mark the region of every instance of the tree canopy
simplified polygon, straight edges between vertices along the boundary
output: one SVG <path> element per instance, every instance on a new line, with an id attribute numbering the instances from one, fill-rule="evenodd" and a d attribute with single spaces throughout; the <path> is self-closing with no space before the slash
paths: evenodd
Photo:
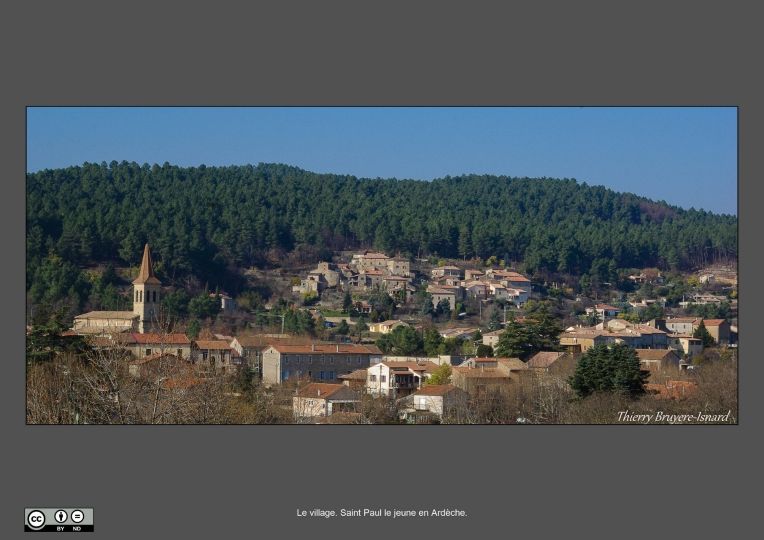
<path id="1" fill-rule="evenodd" d="M 231 269 L 275 263 L 286 252 L 309 248 L 313 254 L 370 246 L 390 253 L 487 258 L 494 256 L 524 263 L 525 270 L 587 274 L 592 282 L 612 280 L 615 268 L 652 266 L 685 269 L 705 264 L 716 258 L 737 258 L 737 217 L 687 209 L 566 179 L 470 175 L 425 181 L 386 179 L 362 179 L 345 175 L 319 174 L 280 164 L 187 168 L 112 161 L 27 174 L 27 289 L 33 302 L 66 302 L 80 305 L 89 298 L 92 286 L 78 270 L 94 263 L 138 265 L 144 242 L 151 243 L 157 272 L 165 284 L 182 284 L 188 277 L 235 294 L 244 286 L 240 276 Z M 119 306 L 119 299 L 105 285 L 99 291 L 103 306 Z"/>
<path id="2" fill-rule="evenodd" d="M 582 355 L 570 380 L 571 386 L 579 397 L 585 397 L 595 392 L 621 392 L 633 395 L 644 393 L 644 385 L 650 373 L 641 370 L 639 359 L 634 349 L 625 345 L 620 344 L 609 346 L 602 344 L 589 349 Z"/>

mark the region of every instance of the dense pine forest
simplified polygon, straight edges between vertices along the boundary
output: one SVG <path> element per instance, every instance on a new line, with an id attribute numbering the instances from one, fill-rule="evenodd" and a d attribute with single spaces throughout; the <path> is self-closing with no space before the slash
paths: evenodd
<path id="1" fill-rule="evenodd" d="M 27 291 L 33 302 L 54 302 L 63 296 L 78 297 L 90 286 L 80 269 L 97 264 L 112 266 L 137 265 L 145 241 L 151 244 L 160 274 L 169 282 L 179 284 L 191 278 L 210 287 L 237 288 L 231 277 L 241 267 L 276 265 L 288 254 L 303 250 L 324 257 L 339 249 L 373 248 L 410 257 L 436 256 L 457 258 L 496 257 L 518 263 L 529 273 L 590 274 L 603 267 L 634 268 L 653 266 L 665 269 L 690 270 L 720 259 L 737 259 L 737 217 L 684 209 L 568 179 L 539 179 L 470 175 L 426 181 L 358 178 L 344 175 L 318 174 L 285 165 L 180 168 L 175 166 L 114 162 L 40 171 L 27 176 Z M 97 287 L 108 288 L 114 280 L 107 275 Z"/>

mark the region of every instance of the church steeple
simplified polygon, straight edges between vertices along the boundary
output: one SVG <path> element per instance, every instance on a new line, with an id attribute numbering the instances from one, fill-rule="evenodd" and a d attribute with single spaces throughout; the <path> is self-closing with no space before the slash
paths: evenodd
<path id="1" fill-rule="evenodd" d="M 145 244 L 142 262 L 138 277 L 133 282 L 133 284 L 144 284 L 148 283 L 155 284 L 162 284 L 155 275 L 153 268 L 153 264 L 148 243 Z"/>
<path id="2" fill-rule="evenodd" d="M 142 262 L 138 277 L 133 281 L 134 289 L 134 296 L 133 313 L 139 316 L 139 325 L 138 330 L 142 333 L 149 331 L 157 321 L 159 310 L 160 301 L 161 283 L 154 273 L 153 265 L 150 251 L 148 243 L 146 244 L 144 250 Z"/>

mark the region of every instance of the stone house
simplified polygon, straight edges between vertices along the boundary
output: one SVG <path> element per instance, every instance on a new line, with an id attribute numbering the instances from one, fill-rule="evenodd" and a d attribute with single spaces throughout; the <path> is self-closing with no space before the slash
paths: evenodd
<path id="1" fill-rule="evenodd" d="M 192 345 L 190 340 L 185 334 L 179 333 L 162 334 L 160 333 L 132 333 L 129 338 L 128 347 L 134 356 L 139 357 L 144 357 L 159 354 L 171 353 L 182 359 L 191 360 Z"/>
<path id="2" fill-rule="evenodd" d="M 263 382 L 268 385 L 279 384 L 289 379 L 298 378 L 308 378 L 315 381 L 324 381 L 328 382 L 337 380 L 339 375 L 346 374 L 361 368 L 365 368 L 382 359 L 382 353 L 376 346 L 370 345 L 344 344 L 330 344 L 318 343 L 291 345 L 279 344 L 270 344 L 262 353 L 262 362 Z"/>
<path id="3" fill-rule="evenodd" d="M 238 367 L 242 364 L 242 359 L 236 350 L 232 349 L 231 345 L 228 341 L 222 340 L 197 340 L 193 343 L 192 362 L 202 370 L 213 371 L 219 371 L 223 373 L 229 372 Z"/>
<path id="4" fill-rule="evenodd" d="M 497 358 L 496 367 L 488 367 L 478 366 L 474 367 L 464 366 L 456 366 L 452 368 L 451 384 L 463 390 L 472 396 L 479 397 L 487 392 L 496 391 L 506 394 L 515 393 L 520 387 L 523 377 L 522 373 L 528 369 L 528 365 L 516 358 Z"/>
<path id="5" fill-rule="evenodd" d="M 319 383 L 313 382 L 299 389 L 293 399 L 293 413 L 296 421 L 320 417 L 327 417 L 338 412 L 354 412 L 360 401 L 360 394 L 347 386 L 340 384 Z"/>
<path id="6" fill-rule="evenodd" d="M 443 385 L 426 385 L 415 392 L 398 400 L 399 414 L 402 420 L 413 423 L 429 422 L 433 420 L 440 420 L 445 416 L 457 416 L 459 411 L 465 409 L 470 396 L 462 390 L 450 384 Z"/>
<path id="7" fill-rule="evenodd" d="M 367 368 L 367 392 L 375 396 L 389 396 L 398 397 L 406 395 L 415 391 L 422 387 L 423 382 L 437 369 L 438 365 L 431 361 L 413 362 L 388 361 L 384 360 Z"/>
<path id="8" fill-rule="evenodd" d="M 659 371 L 664 369 L 673 367 L 678 369 L 682 360 L 673 349 L 635 349 L 642 368 L 649 371 Z"/>

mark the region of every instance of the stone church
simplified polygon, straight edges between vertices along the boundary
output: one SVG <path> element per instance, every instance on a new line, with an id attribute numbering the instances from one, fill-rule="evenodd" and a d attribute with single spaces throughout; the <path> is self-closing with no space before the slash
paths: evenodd
<path id="1" fill-rule="evenodd" d="M 145 244 L 139 275 L 133 282 L 133 311 L 92 311 L 75 317 L 72 330 L 78 334 L 85 335 L 94 335 L 108 333 L 131 332 L 147 333 L 157 329 L 161 296 L 161 281 L 155 276 L 149 245 Z"/>

